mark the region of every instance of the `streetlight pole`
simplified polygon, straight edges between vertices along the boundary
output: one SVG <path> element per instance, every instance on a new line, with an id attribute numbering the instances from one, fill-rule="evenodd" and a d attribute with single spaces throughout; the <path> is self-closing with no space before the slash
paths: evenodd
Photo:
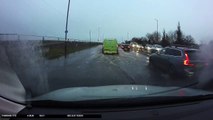
<path id="1" fill-rule="evenodd" d="M 90 29 L 89 33 L 90 41 L 91 43 L 91 34 L 92 34 Z"/>
<path id="2" fill-rule="evenodd" d="M 100 27 L 98 27 L 98 43 L 100 40 Z"/>
<path id="3" fill-rule="evenodd" d="M 65 59 L 67 55 L 67 38 L 68 28 L 68 24 L 69 12 L 70 4 L 70 0 L 68 0 L 68 4 L 67 13 L 66 22 L 65 35 L 65 47 L 64 52 L 65 50 L 64 55 L 65 53 Z"/>
<path id="4" fill-rule="evenodd" d="M 129 32 L 127 32 L 127 39 L 129 42 Z"/>
<path id="5" fill-rule="evenodd" d="M 155 20 L 157 23 L 157 43 L 158 41 L 158 19 L 155 19 Z"/>
<path id="6" fill-rule="evenodd" d="M 103 42 L 105 38 L 105 34 L 103 33 L 102 40 Z"/>

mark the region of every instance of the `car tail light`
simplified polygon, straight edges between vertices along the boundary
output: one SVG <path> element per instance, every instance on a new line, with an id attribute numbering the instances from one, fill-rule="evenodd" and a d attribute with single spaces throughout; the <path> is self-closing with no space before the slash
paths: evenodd
<path id="1" fill-rule="evenodd" d="M 186 53 L 185 52 L 185 56 L 184 65 L 187 66 L 194 66 L 194 64 L 191 64 L 189 58 L 188 54 Z"/>

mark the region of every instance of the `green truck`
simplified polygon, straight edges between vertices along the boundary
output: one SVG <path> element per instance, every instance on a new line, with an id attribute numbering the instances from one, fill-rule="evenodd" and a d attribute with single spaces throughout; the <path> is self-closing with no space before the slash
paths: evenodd
<path id="1" fill-rule="evenodd" d="M 118 44 L 116 39 L 104 39 L 103 44 L 102 53 L 105 54 L 118 54 Z"/>

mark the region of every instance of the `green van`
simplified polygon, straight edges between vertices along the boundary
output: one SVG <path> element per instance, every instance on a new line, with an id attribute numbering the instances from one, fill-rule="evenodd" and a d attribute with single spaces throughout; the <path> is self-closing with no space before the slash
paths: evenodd
<path id="1" fill-rule="evenodd" d="M 102 52 L 105 54 L 118 54 L 118 44 L 116 39 L 104 39 L 103 43 L 103 47 Z"/>

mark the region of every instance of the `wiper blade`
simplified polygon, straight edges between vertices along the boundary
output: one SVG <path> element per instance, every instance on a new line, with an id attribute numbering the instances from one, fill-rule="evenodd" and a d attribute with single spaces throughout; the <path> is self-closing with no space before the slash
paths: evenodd
<path id="1" fill-rule="evenodd" d="M 26 105 L 25 101 L 17 101 L 10 99 L 8 99 L 8 98 L 1 95 L 0 94 L 0 98 L 2 98 L 3 99 L 11 102 L 14 103 L 21 105 L 26 106 Z"/>

